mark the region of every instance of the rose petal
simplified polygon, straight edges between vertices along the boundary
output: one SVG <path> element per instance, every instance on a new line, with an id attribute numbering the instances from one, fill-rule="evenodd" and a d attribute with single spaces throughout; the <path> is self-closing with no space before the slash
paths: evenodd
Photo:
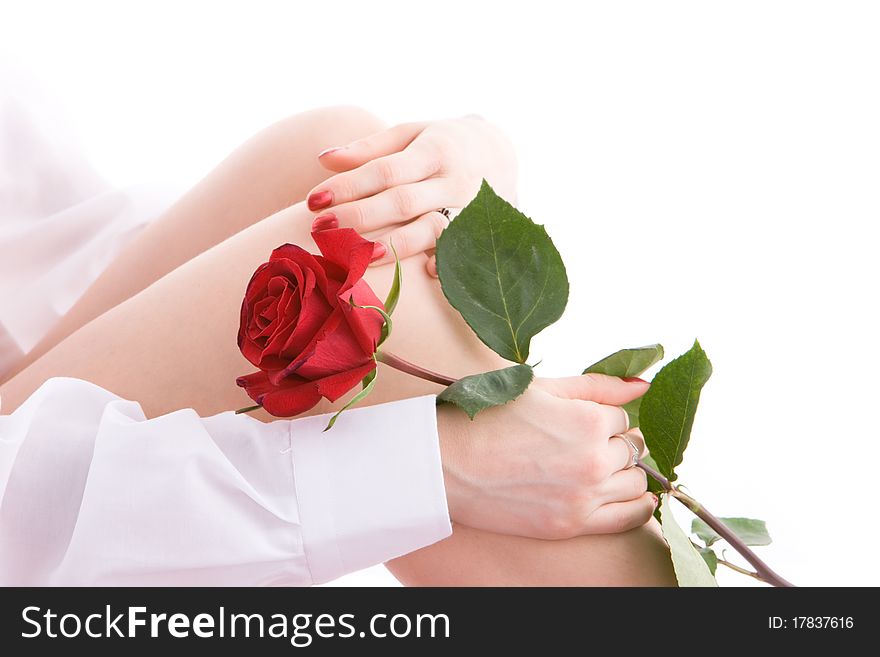
<path id="1" fill-rule="evenodd" d="M 252 342 L 248 335 L 249 328 L 252 320 L 252 305 L 265 296 L 265 284 L 271 276 L 269 269 L 271 263 L 263 263 L 253 274 L 248 284 L 240 311 L 240 322 L 238 336 L 238 345 L 244 356 L 252 363 L 256 365 L 262 350 Z"/>
<path id="2" fill-rule="evenodd" d="M 320 255 L 316 255 L 315 258 L 321 265 L 326 275 L 328 283 L 333 283 L 337 289 L 346 279 L 348 275 L 348 269 L 339 265 Z M 326 288 L 325 293 L 328 296 L 335 296 L 335 291 Z"/>
<path id="3" fill-rule="evenodd" d="M 267 287 L 267 291 L 269 296 L 277 298 L 281 296 L 285 288 L 289 286 L 291 282 L 287 275 L 287 272 L 280 273 L 276 272 L 274 276 L 270 280 Z"/>
<path id="4" fill-rule="evenodd" d="M 275 417 L 292 417 L 313 408 L 323 396 L 332 402 L 337 400 L 356 386 L 377 366 L 375 360 L 354 369 L 332 375 L 313 381 L 305 381 L 296 376 L 285 379 L 278 385 L 272 384 L 266 373 L 261 371 L 240 377 L 236 381 L 237 385 L 245 389 L 250 398 L 262 405 L 265 410 Z"/>
<path id="5" fill-rule="evenodd" d="M 361 348 L 365 353 L 370 354 L 375 352 L 385 318 L 377 311 L 369 308 L 354 308 L 348 301 L 352 296 L 356 305 L 363 306 L 373 306 L 385 309 L 383 304 L 379 300 L 365 281 L 361 280 L 347 292 L 340 295 L 340 303 L 344 311 L 344 316 Z"/>
<path id="6" fill-rule="evenodd" d="M 249 337 L 252 344 L 239 344 L 249 361 L 262 369 L 280 370 L 289 364 L 288 360 L 279 359 L 280 346 L 286 343 L 297 320 L 297 313 L 290 310 L 298 311 L 299 300 L 291 306 L 290 300 L 296 297 L 303 284 L 307 284 L 307 279 L 313 279 L 315 275 L 307 273 L 298 263 L 288 259 L 270 261 L 260 268 L 261 277 L 253 280 L 254 285 L 265 284 L 269 294 L 258 301 L 252 309 L 248 308 L 247 313 L 250 324 L 244 332 L 245 343 Z M 299 257 L 306 252 L 293 248 L 290 253 Z M 267 324 L 265 320 L 274 316 L 274 320 Z M 309 256 L 312 265 L 316 262 L 313 257 Z M 251 293 L 251 298 L 257 298 Z"/>
<path id="7" fill-rule="evenodd" d="M 271 252 L 270 261 L 289 260 L 311 269 L 317 268 L 317 264 L 315 260 L 315 256 L 299 246 L 288 243 L 278 247 Z"/>
<path id="8" fill-rule="evenodd" d="M 347 276 L 340 289 L 340 293 L 344 292 L 362 278 L 371 261 L 374 243 L 361 237 L 353 228 L 339 228 L 311 233 L 312 237 L 324 257 L 331 262 L 341 267 L 347 271 Z"/>
<path id="9" fill-rule="evenodd" d="M 310 337 L 306 346 L 301 349 L 297 349 L 299 355 L 292 355 L 293 351 L 289 352 L 286 350 L 282 353 L 289 358 L 289 364 L 283 375 L 297 370 L 306 360 L 312 356 L 318 343 L 339 326 L 344 321 L 343 312 L 338 306 L 336 309 L 332 310 L 318 330 Z M 306 332 L 305 336 L 309 336 Z"/>
<path id="10" fill-rule="evenodd" d="M 296 321 L 298 317 L 301 306 L 300 296 L 303 291 L 299 288 L 289 287 L 282 296 L 277 305 L 277 314 L 279 321 L 279 329 L 291 321 Z"/>
<path id="11" fill-rule="evenodd" d="M 302 285 L 287 287 L 287 293 L 283 295 L 277 306 L 278 310 L 278 320 L 271 337 L 263 350 L 267 353 L 274 354 L 282 357 L 286 357 L 283 353 L 284 345 L 287 344 L 300 323 L 302 305 L 301 296 L 305 293 Z M 302 272 L 302 280 L 306 282 L 306 286 L 309 287 L 308 281 L 314 278 L 309 269 Z"/>
<path id="12" fill-rule="evenodd" d="M 278 417 L 291 417 L 304 412 L 314 407 L 321 400 L 321 395 L 318 390 L 318 385 L 314 382 L 292 378 L 284 380 L 281 385 L 274 385 L 270 383 L 265 372 L 260 371 L 252 374 L 239 377 L 235 383 L 244 389 L 252 400 L 262 405 L 264 409 L 272 415 Z"/>
<path id="13" fill-rule="evenodd" d="M 377 364 L 371 359 L 370 362 L 360 367 L 323 378 L 316 381 L 318 392 L 324 397 L 331 401 L 335 401 L 356 386 L 364 377 L 375 369 Z"/>
<path id="14" fill-rule="evenodd" d="M 314 349 L 314 344 L 337 325 L 341 319 L 338 312 L 335 318 L 333 309 L 328 302 L 315 293 L 300 312 L 300 320 L 281 351 L 293 361 L 300 360 Z"/>
<path id="15" fill-rule="evenodd" d="M 313 353 L 295 370 L 298 375 L 312 380 L 347 370 L 365 363 L 371 356 L 373 352 L 364 352 L 346 322 L 340 322 L 335 330 L 325 335 L 323 339 L 317 343 Z"/>
<path id="16" fill-rule="evenodd" d="M 277 315 L 277 300 L 273 297 L 265 297 L 254 306 L 252 319 L 248 330 L 248 335 L 254 340 L 265 337 L 269 337 L 273 332 Z"/>
<path id="17" fill-rule="evenodd" d="M 263 298 L 255 304 L 253 309 L 254 323 L 258 325 L 262 323 L 266 325 L 270 324 L 277 316 L 276 301 L 278 300 L 274 297 L 268 296 Z"/>
<path id="18" fill-rule="evenodd" d="M 332 312 L 332 308 L 322 293 L 316 290 L 317 272 L 307 270 L 298 317 L 292 332 L 288 336 L 283 346 L 283 353 L 293 360 L 298 359 L 302 352 Z"/>
<path id="19" fill-rule="evenodd" d="M 310 271 L 316 276 L 316 283 L 320 288 L 326 286 L 326 281 L 327 277 L 324 264 L 319 261 L 320 256 L 316 256 L 295 245 L 287 244 L 274 250 L 269 262 L 275 262 L 284 265 L 288 265 L 293 262 L 300 267 L 302 271 Z"/>
<path id="20" fill-rule="evenodd" d="M 250 305 L 259 298 L 265 295 L 268 280 L 272 277 L 271 263 L 267 262 L 259 266 L 252 276 L 247 286 L 245 295 L 245 299 Z"/>

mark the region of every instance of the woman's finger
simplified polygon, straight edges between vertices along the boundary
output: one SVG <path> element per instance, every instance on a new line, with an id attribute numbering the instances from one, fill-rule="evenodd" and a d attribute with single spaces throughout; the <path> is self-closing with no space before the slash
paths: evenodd
<path id="1" fill-rule="evenodd" d="M 621 533 L 644 525 L 650 520 L 657 503 L 657 497 L 651 493 L 647 492 L 639 498 L 631 501 L 606 504 L 593 511 L 586 520 L 585 527 L 586 533 L 598 534 L 607 533 Z"/>
<path id="2" fill-rule="evenodd" d="M 629 427 L 629 416 L 621 407 L 595 403 L 590 401 L 579 401 L 584 411 L 585 429 L 589 431 L 591 435 L 602 436 L 610 436 L 620 433 L 625 433 Z"/>
<path id="3" fill-rule="evenodd" d="M 636 377 L 621 378 L 599 374 L 585 374 L 579 376 L 555 378 L 544 378 L 536 380 L 537 385 L 549 393 L 561 398 L 588 400 L 618 406 L 625 404 L 645 394 L 651 384 Z"/>
<path id="4" fill-rule="evenodd" d="M 318 155 L 320 164 L 330 170 L 339 172 L 346 171 L 359 167 L 371 160 L 403 150 L 408 145 L 426 128 L 428 122 L 411 122 L 397 125 L 352 142 L 327 149 Z"/>
<path id="5" fill-rule="evenodd" d="M 444 206 L 450 197 L 450 180 L 442 178 L 431 178 L 420 182 L 396 186 L 373 196 L 335 206 L 317 217 L 313 225 L 313 229 L 336 227 L 350 227 L 362 233 L 391 226 L 409 221 L 421 215 Z"/>
<path id="6" fill-rule="evenodd" d="M 371 265 L 379 265 L 394 262 L 394 254 L 391 248 L 392 244 L 400 260 L 426 251 L 435 247 L 438 238 L 448 224 L 448 218 L 438 211 L 432 211 L 405 225 L 382 236 L 381 241 L 386 248 L 386 255 L 374 261 Z"/>
<path id="7" fill-rule="evenodd" d="M 609 438 L 609 449 L 612 455 L 611 460 L 612 465 L 617 470 L 623 470 L 628 467 L 632 462 L 633 448 L 627 440 L 629 440 L 637 450 L 637 457 L 641 458 L 646 452 L 644 439 L 641 433 L 638 429 L 631 429 L 626 432 L 613 435 Z M 620 437 L 625 437 L 627 441 Z"/>
<path id="8" fill-rule="evenodd" d="M 647 480 L 645 472 L 637 467 L 613 473 L 603 485 L 597 500 L 602 504 L 631 501 L 639 498 L 647 491 Z"/>
<path id="9" fill-rule="evenodd" d="M 374 159 L 355 169 L 335 175 L 317 185 L 308 195 L 308 204 L 311 211 L 332 210 L 334 206 L 372 196 L 390 188 L 423 180 L 439 170 L 440 162 L 429 145 L 416 142 L 402 151 Z"/>
<path id="10" fill-rule="evenodd" d="M 426 263 L 426 270 L 429 276 L 435 278 L 439 278 L 437 270 L 436 259 L 436 255 L 431 255 Z"/>

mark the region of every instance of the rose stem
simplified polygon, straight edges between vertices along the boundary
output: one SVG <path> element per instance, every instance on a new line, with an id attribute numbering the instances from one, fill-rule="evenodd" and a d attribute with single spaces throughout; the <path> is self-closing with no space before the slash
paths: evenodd
<path id="1" fill-rule="evenodd" d="M 376 360 L 400 371 L 447 387 L 458 380 L 426 369 L 425 369 L 388 352 L 380 350 L 376 352 Z"/>
<path id="2" fill-rule="evenodd" d="M 666 491 L 701 519 L 725 540 L 755 568 L 757 578 L 778 587 L 792 587 L 795 586 L 776 573 L 768 566 L 734 533 L 698 501 L 683 492 L 660 473 L 639 460 L 639 466 L 649 475 L 664 487 Z"/>

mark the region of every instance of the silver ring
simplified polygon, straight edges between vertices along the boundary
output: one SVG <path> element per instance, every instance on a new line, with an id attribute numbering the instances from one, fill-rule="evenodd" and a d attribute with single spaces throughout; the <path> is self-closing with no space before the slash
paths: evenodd
<path id="1" fill-rule="evenodd" d="M 450 208 L 441 208 L 437 211 L 441 214 L 447 219 L 447 224 L 452 222 L 453 219 L 460 213 L 460 209 Z"/>
<path id="2" fill-rule="evenodd" d="M 638 464 L 639 456 L 640 451 L 633 441 L 626 436 L 622 434 L 616 434 L 611 437 L 614 438 L 620 438 L 628 444 L 632 451 L 630 463 L 623 469 L 629 469 L 636 466 Z"/>

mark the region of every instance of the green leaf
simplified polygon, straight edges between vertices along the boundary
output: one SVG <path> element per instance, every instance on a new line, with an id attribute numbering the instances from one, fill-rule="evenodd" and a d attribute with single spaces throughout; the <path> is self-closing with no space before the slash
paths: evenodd
<path id="1" fill-rule="evenodd" d="M 717 570 L 718 560 L 716 553 L 711 548 L 701 547 L 696 547 L 698 553 L 702 556 L 708 567 L 711 574 L 714 576 Z"/>
<path id="2" fill-rule="evenodd" d="M 390 245 L 395 258 L 395 267 L 392 285 L 384 303 L 385 310 L 389 316 L 392 315 L 398 303 L 402 284 L 402 271 L 398 254 L 392 241 Z"/>
<path id="3" fill-rule="evenodd" d="M 623 378 L 639 376 L 656 363 L 664 358 L 664 350 L 660 343 L 643 347 L 622 349 L 593 364 L 584 370 L 582 374 L 593 373 L 604 374 Z"/>
<path id="4" fill-rule="evenodd" d="M 769 545 L 772 541 L 764 521 L 756 519 L 735 517 L 718 518 L 727 527 L 748 546 L 760 546 Z M 699 518 L 695 518 L 692 523 L 691 531 L 704 542 L 707 547 L 722 539 L 708 524 Z"/>
<path id="5" fill-rule="evenodd" d="M 561 317 L 567 303 L 569 286 L 564 264 L 546 231 L 497 195 L 484 179 L 478 194 L 445 229 L 438 240 L 436 253 L 438 273 L 445 296 L 483 342 L 501 356 L 511 361 L 525 363 L 528 357 L 531 338 Z"/>
<path id="6" fill-rule="evenodd" d="M 331 418 L 323 431 L 325 432 L 333 427 L 341 413 L 368 396 L 373 390 L 378 371 L 378 367 L 368 374 L 362 381 L 362 390 L 356 395 L 337 412 Z"/>
<path id="7" fill-rule="evenodd" d="M 686 587 L 717 587 L 718 585 L 705 560 L 695 548 L 673 517 L 668 496 L 664 494 L 661 505 L 661 526 L 663 535 L 670 549 L 674 569 L 679 586 Z"/>
<path id="8" fill-rule="evenodd" d="M 677 477 L 674 470 L 681 462 L 689 440 L 702 388 L 711 376 L 712 370 L 711 363 L 696 340 L 694 346 L 687 352 L 664 366 L 655 376 L 647 393 L 641 398 L 640 413 L 640 427 L 644 435 L 647 446 L 655 460 L 659 471 L 673 482 Z"/>
<path id="9" fill-rule="evenodd" d="M 623 349 L 595 363 L 584 370 L 582 374 L 597 373 L 624 378 L 638 376 L 664 357 L 664 350 L 660 343 L 643 347 Z M 641 397 L 622 406 L 629 416 L 630 428 L 638 427 L 640 422 L 640 413 Z"/>
<path id="10" fill-rule="evenodd" d="M 641 397 L 621 406 L 621 408 L 628 414 L 629 428 L 635 428 L 640 426 L 640 408 L 642 399 Z"/>
<path id="11" fill-rule="evenodd" d="M 463 409 L 473 421 L 477 413 L 487 408 L 502 405 L 520 396 L 528 387 L 534 376 L 532 368 L 527 365 L 516 365 L 508 368 L 465 377 L 448 386 L 438 397 L 438 401 L 453 404 Z"/>

